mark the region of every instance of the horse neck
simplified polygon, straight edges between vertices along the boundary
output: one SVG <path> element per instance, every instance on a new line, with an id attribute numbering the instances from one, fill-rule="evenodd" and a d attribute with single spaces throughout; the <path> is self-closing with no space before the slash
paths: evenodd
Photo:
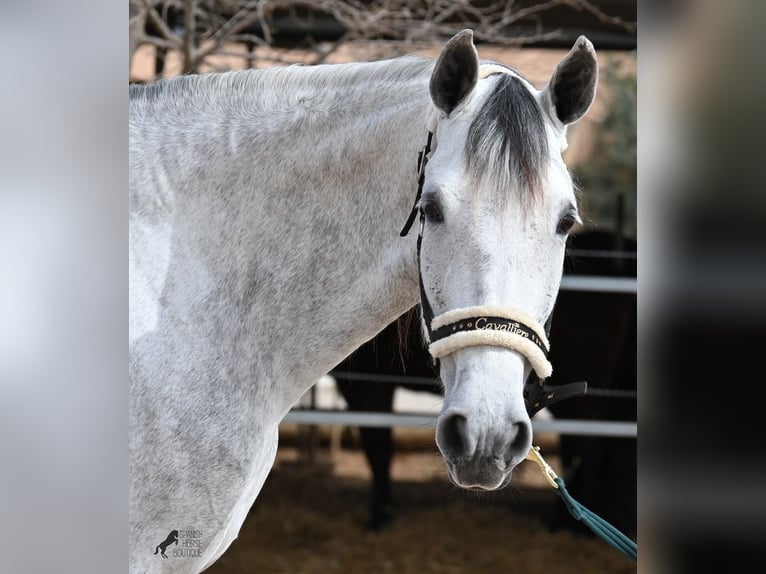
<path id="1" fill-rule="evenodd" d="M 283 413 L 322 375 L 418 301 L 414 237 L 398 237 L 416 191 L 415 158 L 425 139 L 425 114 L 427 103 L 427 75 L 391 85 L 386 94 L 378 86 L 367 93 L 357 88 L 354 100 L 338 93 L 335 102 L 323 97 L 302 115 L 294 113 L 257 115 L 247 124 L 219 112 L 217 122 L 197 117 L 193 128 L 208 123 L 206 148 L 194 158 L 174 158 L 188 168 L 171 187 L 177 188 L 174 233 L 174 256 L 170 264 L 176 300 L 188 322 L 189 309 L 200 309 L 192 324 L 209 331 L 209 339 L 236 351 L 239 383 L 252 385 L 254 371 L 279 384 L 276 409 Z"/>

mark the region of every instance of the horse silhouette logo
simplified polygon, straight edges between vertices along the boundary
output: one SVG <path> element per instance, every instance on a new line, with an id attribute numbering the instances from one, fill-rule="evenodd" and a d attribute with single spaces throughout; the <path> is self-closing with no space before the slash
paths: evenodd
<path id="1" fill-rule="evenodd" d="M 178 546 L 178 530 L 172 530 L 168 535 L 165 540 L 158 545 L 157 546 L 154 553 L 155 555 L 159 552 L 164 559 L 169 557 L 164 553 L 168 546 L 174 543 Z"/>

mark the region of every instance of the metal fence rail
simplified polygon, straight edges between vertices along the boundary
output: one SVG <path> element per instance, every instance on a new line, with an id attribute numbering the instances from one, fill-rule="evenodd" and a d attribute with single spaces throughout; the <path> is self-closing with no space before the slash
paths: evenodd
<path id="1" fill-rule="evenodd" d="M 311 425 L 323 424 L 351 426 L 428 428 L 436 425 L 438 415 L 427 413 L 386 413 L 333 410 L 292 409 L 282 422 Z M 618 437 L 637 437 L 637 423 L 633 422 L 558 419 L 556 420 L 532 420 L 533 432 L 552 432 L 561 434 Z"/>
<path id="2" fill-rule="evenodd" d="M 592 276 L 563 275 L 560 289 L 564 291 L 581 291 L 611 293 L 637 293 L 637 278 Z"/>
<path id="3" fill-rule="evenodd" d="M 397 427 L 426 428 L 435 426 L 438 414 L 429 413 L 396 413 L 360 412 L 330 409 L 316 409 L 296 407 L 289 412 L 283 422 L 310 425 L 328 424 L 335 425 L 377 427 Z M 543 420 L 532 420 L 533 431 L 575 435 L 637 438 L 637 423 L 628 421 L 577 420 L 563 419 Z M 637 293 L 637 278 L 573 275 L 563 275 L 561 290 L 633 294 Z M 392 383 L 433 385 L 437 379 L 422 377 L 395 376 L 357 373 L 332 372 L 330 375 L 337 378 L 349 378 Z M 635 399 L 636 391 L 615 391 L 623 398 Z M 603 395 L 608 395 L 610 390 L 604 389 Z"/>

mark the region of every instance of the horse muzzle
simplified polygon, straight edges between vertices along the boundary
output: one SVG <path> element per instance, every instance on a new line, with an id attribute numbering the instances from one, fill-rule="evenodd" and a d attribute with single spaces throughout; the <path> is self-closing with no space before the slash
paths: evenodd
<path id="1" fill-rule="evenodd" d="M 452 482 L 461 488 L 483 490 L 495 490 L 503 488 L 510 483 L 513 469 L 525 458 L 531 446 L 532 434 L 531 424 L 528 419 L 502 424 L 493 424 L 492 420 L 485 417 L 470 418 L 465 412 L 457 409 L 447 409 L 439 418 L 436 434 L 436 441 L 446 463 Z"/>

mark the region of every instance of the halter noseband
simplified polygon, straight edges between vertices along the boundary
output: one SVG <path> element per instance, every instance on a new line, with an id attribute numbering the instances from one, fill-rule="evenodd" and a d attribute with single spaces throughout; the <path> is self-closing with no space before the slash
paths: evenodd
<path id="1" fill-rule="evenodd" d="M 426 144 L 418 154 L 418 185 L 416 197 L 411 211 L 400 233 L 401 237 L 407 236 L 419 211 L 420 225 L 417 243 L 417 261 L 422 315 L 429 338 L 429 351 L 437 365 L 439 358 L 460 349 L 471 346 L 500 346 L 520 352 L 530 363 L 533 368 L 525 384 L 524 395 L 527 412 L 530 417 L 543 408 L 562 399 L 585 395 L 587 391 L 587 382 L 579 382 L 556 386 L 545 385 L 544 380 L 552 374 L 552 366 L 548 359 L 549 347 L 548 339 L 552 315 L 547 318 L 544 328 L 533 318 L 520 310 L 494 306 L 479 306 L 451 310 L 435 317 L 424 287 L 421 268 L 421 249 L 426 216 L 419 204 L 425 181 L 425 169 L 428 162 L 436 126 L 436 114 L 431 105 L 428 114 L 428 132 Z M 503 67 L 488 64 L 488 69 L 479 78 L 506 71 Z"/>
<path id="2" fill-rule="evenodd" d="M 548 359 L 549 344 L 543 328 L 535 321 L 519 310 L 493 306 L 480 306 L 451 310 L 433 319 L 431 323 L 429 353 L 437 359 L 457 350 L 470 346 L 488 345 L 505 347 L 517 351 L 527 358 L 538 377 L 544 379 L 551 375 L 552 367 Z"/>

